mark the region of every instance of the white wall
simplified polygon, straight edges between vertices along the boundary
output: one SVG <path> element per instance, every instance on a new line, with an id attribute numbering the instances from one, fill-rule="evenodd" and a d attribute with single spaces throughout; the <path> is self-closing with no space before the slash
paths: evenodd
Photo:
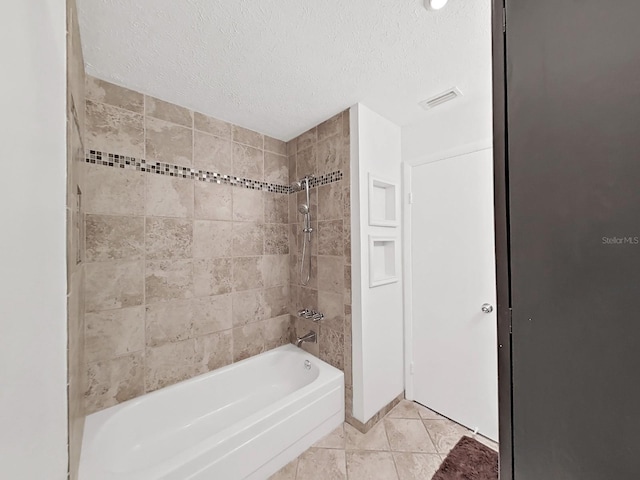
<path id="1" fill-rule="evenodd" d="M 463 97 L 438 107 L 432 111 L 427 119 L 419 123 L 402 127 L 402 160 L 413 165 L 424 163 L 439 155 L 443 158 L 457 155 L 460 147 L 464 145 L 470 145 L 466 150 L 477 150 L 473 146 L 480 143 L 480 148 L 485 148 L 487 140 L 492 139 L 492 98 L 489 84 L 485 92 L 481 92 L 474 98 Z"/>
<path id="2" fill-rule="evenodd" d="M 0 87 L 0 157 L 3 169 L 0 175 L 0 198 L 3 212 L 0 242 L 0 479 L 61 480 L 67 477 L 66 323 L 65 218 L 66 121 L 65 0 L 24 0 L 16 2 L 3 2 L 0 17 L 0 55 L 3 73 Z"/>
<path id="3" fill-rule="evenodd" d="M 356 104 L 350 111 L 351 131 L 352 263 L 352 282 L 353 388 L 353 416 L 364 423 L 403 391 L 403 311 L 401 257 L 401 226 L 393 228 L 368 226 L 368 173 L 397 184 L 398 192 L 401 186 L 401 128 L 361 104 Z M 369 288 L 368 238 L 370 234 L 397 237 L 397 268 L 398 282 Z"/>

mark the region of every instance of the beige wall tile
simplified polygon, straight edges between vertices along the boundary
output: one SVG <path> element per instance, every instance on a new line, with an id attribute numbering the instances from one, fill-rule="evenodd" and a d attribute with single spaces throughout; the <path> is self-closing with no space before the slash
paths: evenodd
<path id="1" fill-rule="evenodd" d="M 188 166 L 192 164 L 193 152 L 193 134 L 191 128 L 187 128 L 168 122 L 150 117 L 145 117 L 145 124 L 146 131 L 145 142 L 145 153 L 147 161 L 157 161 L 161 162 Z"/>
<path id="2" fill-rule="evenodd" d="M 318 232 L 317 236 L 318 248 L 318 255 L 326 255 L 341 256 L 343 253 L 344 244 L 343 235 L 343 220 L 335 220 L 331 221 L 318 221 Z"/>
<path id="3" fill-rule="evenodd" d="M 145 338 L 144 306 L 133 307 L 86 314 L 85 337 L 85 362 L 91 362 L 109 360 L 115 357 L 144 350 Z"/>
<path id="4" fill-rule="evenodd" d="M 194 133 L 194 151 L 193 160 L 196 167 L 217 173 L 230 175 L 233 169 L 231 151 L 231 141 L 227 138 L 223 138 L 196 131 Z"/>
<path id="5" fill-rule="evenodd" d="M 265 350 L 270 350 L 290 343 L 291 329 L 292 331 L 290 319 L 288 314 L 268 319 L 264 322 L 264 334 Z"/>
<path id="6" fill-rule="evenodd" d="M 318 256 L 318 287 L 320 290 L 342 294 L 344 287 L 344 261 L 342 257 Z"/>
<path id="7" fill-rule="evenodd" d="M 233 277 L 233 291 L 242 291 L 264 287 L 263 274 L 263 257 L 257 257 L 237 257 L 232 259 Z"/>
<path id="8" fill-rule="evenodd" d="M 87 164 L 82 164 L 84 181 L 83 198 L 83 208 L 86 213 L 91 214 L 126 215 L 144 215 L 145 181 L 146 173 Z"/>
<path id="9" fill-rule="evenodd" d="M 258 180 L 264 180 L 264 154 L 262 150 L 248 146 L 239 144 L 234 142 L 232 146 L 232 151 L 233 175 L 243 178 Z"/>
<path id="10" fill-rule="evenodd" d="M 147 348 L 145 362 L 145 388 L 147 392 L 153 391 L 179 382 L 208 371 L 203 363 L 203 354 L 201 349 L 199 349 L 195 339 L 189 339 L 178 342 L 166 343 L 160 346 Z"/>
<path id="11" fill-rule="evenodd" d="M 247 145 L 263 150 L 264 146 L 264 135 L 254 131 L 235 125 L 233 125 L 232 128 L 233 141 L 239 143 Z"/>
<path id="12" fill-rule="evenodd" d="M 265 239 L 264 234 L 264 225 L 255 223 L 245 223 L 233 222 L 233 243 L 232 252 L 234 257 L 262 255 L 264 252 Z"/>
<path id="13" fill-rule="evenodd" d="M 276 223 L 287 224 L 289 221 L 289 195 L 270 192 L 264 192 L 264 221 L 267 223 Z"/>
<path id="14" fill-rule="evenodd" d="M 287 156 L 294 156 L 297 152 L 297 144 L 298 138 L 295 138 L 287 142 Z"/>
<path id="15" fill-rule="evenodd" d="M 289 297 L 290 293 L 289 284 L 280 286 L 268 288 L 264 290 L 264 295 L 266 311 L 266 318 L 270 318 L 287 314 L 288 313 Z"/>
<path id="16" fill-rule="evenodd" d="M 233 341 L 232 332 L 229 330 L 203 336 L 196 338 L 196 347 L 198 351 L 202 352 L 202 363 L 208 371 L 214 370 L 233 363 Z"/>
<path id="17" fill-rule="evenodd" d="M 139 260 L 135 261 L 118 261 L 98 263 L 90 263 L 85 266 L 86 272 L 85 291 L 86 299 L 85 309 L 89 312 L 121 308 L 132 306 L 142 305 L 144 296 L 143 283 L 144 261 Z"/>
<path id="18" fill-rule="evenodd" d="M 233 205 L 233 220 L 243 222 L 255 222 L 262 223 L 264 220 L 264 195 L 262 191 L 236 187 L 233 187 L 232 191 Z"/>
<path id="19" fill-rule="evenodd" d="M 299 150 L 296 156 L 296 172 L 299 179 L 307 175 L 316 175 L 318 172 L 316 152 L 316 148 L 315 143 L 309 147 L 303 150 Z"/>
<path id="20" fill-rule="evenodd" d="M 136 217 L 96 215 L 88 214 L 85 218 L 85 232 L 86 238 L 85 257 L 88 262 L 133 258 L 141 258 L 144 252 L 144 217 Z"/>
<path id="21" fill-rule="evenodd" d="M 193 310 L 191 300 L 181 300 L 179 301 L 172 301 L 149 305 L 146 306 L 145 318 L 146 346 L 151 347 L 155 347 L 169 343 L 185 340 L 193 337 Z"/>
<path id="22" fill-rule="evenodd" d="M 145 291 L 147 304 L 159 302 L 165 302 L 180 299 L 187 299 L 193 297 L 194 293 L 194 266 L 192 260 L 188 259 L 186 260 L 155 260 L 146 262 Z"/>
<path id="23" fill-rule="evenodd" d="M 319 355 L 322 360 L 339 369 L 340 370 L 344 370 L 344 336 L 342 332 L 338 332 L 321 324 L 319 343 Z"/>
<path id="24" fill-rule="evenodd" d="M 346 264 L 351 264 L 351 226 L 350 221 L 346 221 L 343 223 L 344 243 L 344 258 Z"/>
<path id="25" fill-rule="evenodd" d="M 189 179 L 185 179 L 156 174 L 146 174 L 146 198 L 145 203 L 146 211 L 146 215 L 161 217 L 189 217 L 193 216 L 194 202 L 194 181 Z"/>
<path id="26" fill-rule="evenodd" d="M 299 305 L 303 308 L 318 310 L 318 290 L 310 288 L 304 287 L 299 287 Z"/>
<path id="27" fill-rule="evenodd" d="M 282 141 L 265 135 L 264 140 L 264 150 L 270 152 L 285 156 L 287 155 L 287 144 Z"/>
<path id="28" fill-rule="evenodd" d="M 342 112 L 341 112 L 327 120 L 318 125 L 317 130 L 317 138 L 318 142 L 319 142 L 329 137 L 342 133 Z"/>
<path id="29" fill-rule="evenodd" d="M 331 184 L 318 187 L 318 220 L 324 220 L 341 219 L 343 215 L 342 182 L 340 181 Z"/>
<path id="30" fill-rule="evenodd" d="M 294 154 L 289 156 L 288 155 L 289 175 L 289 183 L 291 183 L 297 180 L 298 180 L 296 162 L 296 154 Z"/>
<path id="31" fill-rule="evenodd" d="M 195 208 L 194 215 L 196 219 L 221 220 L 232 220 L 233 216 L 232 203 L 232 190 L 239 189 L 236 187 L 231 187 L 227 185 L 212 184 L 207 182 L 195 181 L 194 187 L 195 191 Z"/>
<path id="32" fill-rule="evenodd" d="M 298 153 L 303 150 L 313 145 L 317 142 L 317 130 L 315 126 L 313 128 L 302 134 L 296 139 L 296 150 Z"/>
<path id="33" fill-rule="evenodd" d="M 264 227 L 264 253 L 268 255 L 280 255 L 289 253 L 289 226 L 285 224 L 266 224 Z"/>
<path id="34" fill-rule="evenodd" d="M 167 121 L 190 128 L 193 126 L 193 115 L 191 111 L 187 109 L 174 104 L 169 103 L 153 97 L 145 96 L 145 112 L 147 116 Z"/>
<path id="35" fill-rule="evenodd" d="M 207 116 L 198 112 L 194 112 L 194 125 L 195 129 L 227 139 L 231 139 L 231 124 L 215 118 Z"/>
<path id="36" fill-rule="evenodd" d="M 326 139 L 318 143 L 316 148 L 317 156 L 317 165 L 318 173 L 322 174 L 334 172 L 343 169 L 341 141 L 342 141 L 341 137 L 335 136 Z"/>
<path id="37" fill-rule="evenodd" d="M 143 353 L 138 352 L 108 360 L 88 364 L 88 380 L 87 391 L 85 395 L 85 406 L 87 414 L 112 406 L 143 394 L 144 390 Z"/>
<path id="38" fill-rule="evenodd" d="M 262 353 L 265 349 L 264 338 L 264 322 L 257 322 L 233 329 L 233 358 L 234 362 Z"/>
<path id="39" fill-rule="evenodd" d="M 86 106 L 86 147 L 89 149 L 129 156 L 137 158 L 144 158 L 144 133 L 143 116 L 109 105 L 87 101 Z"/>
<path id="40" fill-rule="evenodd" d="M 326 292 L 322 290 L 318 292 L 318 309 L 324 316 L 322 323 L 323 327 L 326 327 L 338 332 L 343 332 L 344 324 L 344 317 L 343 294 L 339 293 Z"/>
<path id="41" fill-rule="evenodd" d="M 78 186 L 84 190 L 84 180 L 81 175 L 84 170 L 79 167 L 84 163 L 85 147 L 85 74 L 75 2 L 69 0 L 67 4 L 67 25 L 68 31 L 66 43 L 67 67 L 67 207 L 69 226 L 67 237 L 67 294 L 68 366 L 67 380 L 68 384 L 68 426 L 69 480 L 77 480 L 85 418 L 84 395 L 86 390 L 84 290 L 84 241 L 83 234 L 84 212 L 76 200 Z"/>
<path id="42" fill-rule="evenodd" d="M 232 298 L 230 294 L 225 294 L 208 297 L 197 298 L 192 300 L 193 312 L 193 332 L 195 336 L 207 335 L 232 328 Z"/>
<path id="43" fill-rule="evenodd" d="M 227 257 L 231 256 L 232 249 L 233 229 L 233 223 L 231 222 L 200 220 L 195 220 L 193 230 L 193 257 L 198 258 Z M 211 187 L 216 189 L 216 186 Z"/>
<path id="44" fill-rule="evenodd" d="M 194 289 L 196 297 L 205 297 L 227 293 L 231 292 L 232 278 L 232 263 L 230 258 L 214 258 L 212 259 L 198 259 L 194 260 L 193 270 L 194 278 Z"/>
<path id="45" fill-rule="evenodd" d="M 289 259 L 288 255 L 265 255 L 261 266 L 263 282 L 264 282 L 264 287 L 271 287 L 281 285 L 289 284 L 289 266 L 288 268 Z"/>
<path id="46" fill-rule="evenodd" d="M 234 327 L 241 326 L 263 320 L 268 318 L 268 313 L 265 295 L 265 291 L 260 289 L 233 293 L 232 322 Z"/>
<path id="47" fill-rule="evenodd" d="M 86 78 L 86 98 L 94 102 L 103 103 L 122 108 L 140 114 L 144 114 L 144 98 L 143 94 L 139 93 L 103 80 L 87 75 Z"/>
<path id="48" fill-rule="evenodd" d="M 352 295 L 351 297 L 352 290 L 351 265 L 345 265 L 344 288 L 344 298 L 345 310 L 348 305 L 350 308 L 352 301 Z"/>
<path id="49" fill-rule="evenodd" d="M 194 255 L 192 254 L 193 236 L 193 221 L 188 219 L 172 218 L 147 217 L 145 223 L 145 236 L 146 258 L 152 260 L 176 258 L 190 258 Z"/>
<path id="50" fill-rule="evenodd" d="M 274 154 L 269 152 L 265 152 L 264 157 L 264 181 L 270 183 L 285 185 L 289 184 L 289 165 L 288 158 L 284 156 Z"/>

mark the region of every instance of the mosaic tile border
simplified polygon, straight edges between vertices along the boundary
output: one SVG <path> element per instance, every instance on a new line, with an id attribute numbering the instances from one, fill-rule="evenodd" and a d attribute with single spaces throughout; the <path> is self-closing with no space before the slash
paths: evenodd
<path id="1" fill-rule="evenodd" d="M 89 149 L 85 156 L 85 163 L 132 170 L 187 179 L 202 181 L 210 183 L 223 184 L 237 187 L 283 194 L 289 194 L 293 192 L 290 186 L 249 179 L 226 174 L 201 170 L 194 168 L 160 162 L 148 162 L 143 159 Z M 316 187 L 336 182 L 342 179 L 344 174 L 340 171 L 336 171 L 313 178 L 310 182 L 310 187 Z"/>

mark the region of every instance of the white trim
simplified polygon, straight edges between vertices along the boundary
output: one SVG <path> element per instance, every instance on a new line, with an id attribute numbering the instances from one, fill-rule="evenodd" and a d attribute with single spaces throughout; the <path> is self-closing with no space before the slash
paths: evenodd
<path id="1" fill-rule="evenodd" d="M 408 197 L 412 194 L 411 188 L 412 166 L 403 161 L 402 168 L 402 236 L 403 285 L 404 311 L 404 370 L 405 398 L 409 400 L 414 400 L 414 390 L 413 375 L 411 367 L 413 360 L 413 352 L 412 311 L 412 275 L 411 252 L 411 204 Z"/>
<path id="2" fill-rule="evenodd" d="M 412 166 L 416 166 L 448 159 L 488 149 L 493 148 L 493 140 L 490 138 L 466 144 L 447 150 L 442 151 L 437 153 L 419 157 L 405 161 Z"/>

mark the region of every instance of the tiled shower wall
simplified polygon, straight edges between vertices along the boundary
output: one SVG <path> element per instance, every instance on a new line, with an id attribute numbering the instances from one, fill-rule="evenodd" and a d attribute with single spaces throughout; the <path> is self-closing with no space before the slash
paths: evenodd
<path id="1" fill-rule="evenodd" d="M 96 152 L 88 156 L 97 163 L 83 163 L 85 179 L 84 204 L 86 215 L 86 304 L 85 349 L 88 383 L 85 395 L 87 414 L 290 342 L 291 330 L 289 311 L 289 220 L 287 187 L 289 176 L 285 143 L 127 89 L 89 77 L 86 86 L 86 149 Z M 246 180 L 237 183 L 231 176 L 241 177 Z M 109 153 L 126 157 L 108 157 Z"/>
<path id="2" fill-rule="evenodd" d="M 66 5 L 67 15 L 67 205 L 67 264 L 68 360 L 68 420 L 69 472 L 71 480 L 75 480 L 77 476 L 84 423 L 83 397 L 85 388 L 84 361 L 84 273 L 82 232 L 83 222 L 82 193 L 84 189 L 81 166 L 84 158 L 84 136 L 85 128 L 84 95 L 85 77 L 78 22 L 74 0 L 69 0 Z"/>
<path id="3" fill-rule="evenodd" d="M 302 285 L 300 271 L 302 244 L 302 215 L 298 213 L 297 206 L 306 202 L 306 195 L 304 191 L 289 196 L 289 217 L 291 221 L 291 253 L 290 257 L 291 299 L 290 311 L 297 336 L 303 335 L 312 329 L 318 333 L 318 344 L 304 344 L 303 348 L 345 372 L 346 415 L 348 422 L 352 417 L 351 336 L 351 252 L 350 229 L 350 150 L 349 111 L 347 110 L 318 125 L 288 143 L 290 181 L 298 180 L 307 175 L 319 176 L 327 173 L 339 171 L 343 173 L 340 180 L 311 189 L 311 212 L 313 221 L 311 278 L 307 286 Z M 326 317 L 318 323 L 298 317 L 295 313 L 303 308 L 317 309 Z"/>

